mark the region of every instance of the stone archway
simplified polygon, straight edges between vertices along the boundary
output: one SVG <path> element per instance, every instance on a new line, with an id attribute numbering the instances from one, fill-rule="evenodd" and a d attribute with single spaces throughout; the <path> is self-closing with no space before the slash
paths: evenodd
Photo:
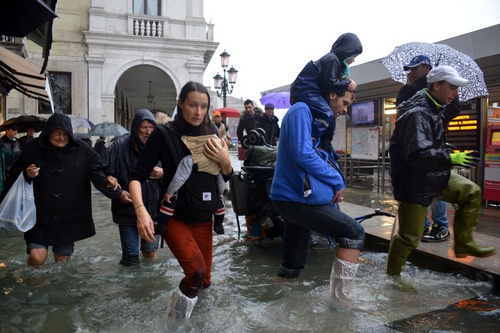
<path id="1" fill-rule="evenodd" d="M 171 116 L 175 108 L 177 92 L 175 84 L 171 77 L 162 70 L 154 66 L 146 64 L 141 64 L 128 68 L 119 78 L 115 87 L 115 105 L 114 109 L 116 122 L 127 128 L 129 128 L 134 115 L 136 111 L 141 108 L 146 108 L 157 114 L 167 114 Z M 147 95 L 153 96 L 151 105 L 149 105 Z"/>

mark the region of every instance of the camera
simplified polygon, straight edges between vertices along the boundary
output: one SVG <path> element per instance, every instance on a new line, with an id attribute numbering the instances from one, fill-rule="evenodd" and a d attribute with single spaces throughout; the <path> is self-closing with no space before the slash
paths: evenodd
<path id="1" fill-rule="evenodd" d="M 249 133 L 242 138 L 242 147 L 246 149 L 251 146 L 261 146 L 266 145 L 266 138 L 265 140 L 266 133 L 264 129 L 260 128 L 255 128 L 257 129 L 250 130 Z"/>
<path id="2" fill-rule="evenodd" d="M 250 131 L 248 135 L 248 140 L 250 145 L 256 146 L 260 146 L 265 145 L 265 137 L 266 133 L 264 129 L 260 128 L 256 128 L 256 129 Z"/>

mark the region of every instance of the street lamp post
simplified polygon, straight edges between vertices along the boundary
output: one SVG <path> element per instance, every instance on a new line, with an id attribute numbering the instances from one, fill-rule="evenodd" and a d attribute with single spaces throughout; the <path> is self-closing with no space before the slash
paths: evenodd
<path id="1" fill-rule="evenodd" d="M 221 60 L 221 65 L 223 69 L 223 77 L 218 73 L 213 77 L 214 81 L 214 86 L 216 90 L 218 97 L 222 97 L 223 101 L 223 107 L 226 107 L 226 99 L 227 95 L 232 93 L 234 85 L 236 81 L 238 71 L 232 66 L 228 71 L 227 69 L 229 63 L 229 59 L 230 55 L 224 50 L 224 52 L 220 54 Z M 228 76 L 226 80 L 226 71 L 227 71 Z"/>

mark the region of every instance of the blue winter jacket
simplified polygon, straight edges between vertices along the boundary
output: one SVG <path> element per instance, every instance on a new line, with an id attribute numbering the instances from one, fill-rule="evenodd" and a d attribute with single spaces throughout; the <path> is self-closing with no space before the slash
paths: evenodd
<path id="1" fill-rule="evenodd" d="M 276 166 L 270 194 L 272 200 L 285 201 L 314 205 L 325 205 L 331 203 L 336 191 L 345 188 L 345 180 L 334 158 L 333 153 L 318 149 L 320 142 L 312 140 L 312 128 L 313 118 L 308 106 L 304 103 L 298 102 L 289 109 L 282 120 Z M 303 192 L 310 187 L 312 192 L 309 196 L 305 197 Z"/>

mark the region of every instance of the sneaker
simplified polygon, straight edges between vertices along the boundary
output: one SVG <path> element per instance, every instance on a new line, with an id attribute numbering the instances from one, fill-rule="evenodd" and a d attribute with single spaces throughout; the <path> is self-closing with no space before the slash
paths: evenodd
<path id="1" fill-rule="evenodd" d="M 423 232 L 422 237 L 429 235 L 430 231 L 428 227 L 425 227 Z"/>
<path id="2" fill-rule="evenodd" d="M 422 238 L 422 242 L 430 242 L 432 243 L 437 242 L 441 242 L 446 240 L 450 238 L 450 233 L 448 227 L 442 226 L 438 227 L 437 225 L 433 225 L 433 226 L 428 235 L 424 235 Z"/>

